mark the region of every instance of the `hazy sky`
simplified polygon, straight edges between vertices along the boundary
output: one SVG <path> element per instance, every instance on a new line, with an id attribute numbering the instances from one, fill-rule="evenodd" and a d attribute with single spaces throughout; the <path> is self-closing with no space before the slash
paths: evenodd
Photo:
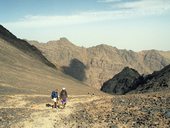
<path id="1" fill-rule="evenodd" d="M 129 49 L 137 51 L 147 49 L 170 50 L 170 0 L 0 0 L 0 23 L 8 29 L 14 34 L 20 38 L 32 40 L 37 40 L 41 42 L 46 42 L 50 40 L 56 40 L 61 37 L 65 37 L 75 44 L 79 46 L 83 46 L 88 47 L 100 44 L 107 44 L 122 49 Z"/>

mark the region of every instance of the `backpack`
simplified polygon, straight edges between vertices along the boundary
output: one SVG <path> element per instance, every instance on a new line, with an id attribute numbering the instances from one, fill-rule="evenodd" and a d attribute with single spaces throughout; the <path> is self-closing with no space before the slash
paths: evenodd
<path id="1" fill-rule="evenodd" d="M 64 90 L 62 90 L 60 94 L 60 96 L 62 99 L 66 99 L 67 97 L 67 92 Z"/>
<path id="2" fill-rule="evenodd" d="M 57 92 L 53 91 L 52 91 L 51 96 L 52 100 L 54 98 L 57 98 Z"/>

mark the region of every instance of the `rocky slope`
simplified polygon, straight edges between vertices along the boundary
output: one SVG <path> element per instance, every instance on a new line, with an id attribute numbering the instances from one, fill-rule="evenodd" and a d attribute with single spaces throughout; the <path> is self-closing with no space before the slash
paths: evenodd
<path id="1" fill-rule="evenodd" d="M 150 50 L 146 51 L 136 52 L 129 50 L 124 50 L 109 46 L 104 44 L 89 48 L 79 47 L 73 44 L 68 40 L 65 38 L 61 38 L 60 40 L 54 41 L 50 41 L 46 43 L 39 43 L 35 41 L 28 41 L 42 51 L 44 56 L 45 56 L 60 69 L 64 71 L 65 73 L 70 75 L 75 78 L 85 82 L 90 85 L 94 87 L 99 89 L 104 82 L 119 72 L 125 67 L 127 66 L 133 68 L 138 71 L 139 71 L 140 74 L 147 74 L 161 69 L 165 66 L 169 64 L 170 64 L 170 51 L 165 52 L 163 51 Z M 79 78 L 80 73 L 81 74 L 81 78 Z"/>
<path id="2" fill-rule="evenodd" d="M 111 79 L 105 82 L 102 87 L 101 90 L 108 93 L 113 94 L 124 94 L 129 92 L 133 93 L 142 92 L 152 92 L 166 90 L 170 90 L 170 65 L 166 66 L 162 69 L 162 70 L 154 72 L 151 74 L 145 75 L 141 75 L 136 71 L 133 69 L 127 67 L 122 70 L 121 72 L 116 75 Z"/>
<path id="3" fill-rule="evenodd" d="M 58 88 L 59 90 L 63 87 L 67 88 L 70 94 L 80 94 L 95 93 L 100 93 L 100 92 L 96 90 L 91 88 L 79 81 L 67 75 L 56 69 L 55 65 L 53 64 L 35 47 L 26 42 L 26 41 L 19 39 L 2 26 L 0 26 L 0 95 L 3 94 L 38 94 L 50 94 L 53 89 Z"/>
<path id="4" fill-rule="evenodd" d="M 170 65 L 167 66 L 162 69 L 162 70 L 154 72 L 151 74 L 145 76 L 141 76 L 140 79 L 136 79 L 136 82 L 134 84 L 136 88 L 137 89 L 134 91 L 140 92 L 150 92 L 164 90 L 170 90 Z"/>
<path id="5" fill-rule="evenodd" d="M 39 49 L 38 49 L 34 46 L 29 44 L 29 43 L 24 40 L 22 40 L 18 38 L 5 28 L 1 25 L 0 26 L 0 38 L 4 40 L 11 45 L 17 48 L 28 55 L 34 58 L 39 60 L 49 66 L 53 68 L 55 68 L 55 65 L 53 64 L 45 58 L 42 54 Z"/>

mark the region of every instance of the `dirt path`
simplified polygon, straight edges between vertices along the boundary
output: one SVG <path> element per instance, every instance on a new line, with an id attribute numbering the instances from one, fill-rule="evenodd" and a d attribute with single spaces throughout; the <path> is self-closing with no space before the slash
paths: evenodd
<path id="1" fill-rule="evenodd" d="M 74 120 L 69 120 L 65 121 L 64 119 L 66 119 L 70 114 L 74 114 L 77 110 L 78 111 L 77 105 L 79 106 L 83 103 L 87 103 L 91 101 L 99 99 L 99 97 L 95 96 L 88 96 L 84 95 L 76 96 L 69 96 L 68 102 L 65 109 L 53 109 L 50 107 L 46 107 L 46 104 L 53 103 L 48 99 L 50 99 L 49 96 L 45 95 L 33 95 L 27 96 L 21 95 L 17 95 L 15 96 L 9 96 L 5 98 L 9 99 L 5 101 L 5 104 L 1 105 L 0 108 L 1 109 L 9 108 L 14 109 L 20 109 L 25 108 L 29 111 L 33 110 L 30 115 L 29 118 L 22 119 L 22 118 L 16 123 L 10 125 L 11 128 L 56 128 L 60 127 L 61 128 L 65 128 L 76 127 Z"/>

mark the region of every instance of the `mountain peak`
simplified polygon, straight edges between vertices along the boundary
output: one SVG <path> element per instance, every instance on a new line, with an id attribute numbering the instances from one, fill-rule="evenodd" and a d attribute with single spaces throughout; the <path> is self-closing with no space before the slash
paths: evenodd
<path id="1" fill-rule="evenodd" d="M 104 49 L 102 48 L 107 49 L 116 49 L 117 51 L 117 48 L 110 45 L 104 44 L 100 44 L 94 47 L 99 48 Z"/>
<path id="2" fill-rule="evenodd" d="M 125 77 L 134 77 L 134 78 L 139 76 L 140 75 L 135 69 L 128 67 L 124 67 L 122 71 L 113 77 L 113 79 L 116 77 L 120 77 L 118 78 Z"/>
<path id="3" fill-rule="evenodd" d="M 122 73 L 127 72 L 136 72 L 134 73 L 138 72 L 134 69 L 127 66 L 128 67 L 123 67 L 125 68 L 121 71 Z"/>
<path id="4" fill-rule="evenodd" d="M 56 40 L 48 41 L 47 44 L 51 44 L 55 45 L 55 44 L 67 46 L 75 46 L 73 43 L 66 38 L 65 37 L 62 37 L 58 40 Z"/>
<path id="5" fill-rule="evenodd" d="M 61 37 L 59 40 L 63 42 L 71 42 L 65 37 Z"/>

